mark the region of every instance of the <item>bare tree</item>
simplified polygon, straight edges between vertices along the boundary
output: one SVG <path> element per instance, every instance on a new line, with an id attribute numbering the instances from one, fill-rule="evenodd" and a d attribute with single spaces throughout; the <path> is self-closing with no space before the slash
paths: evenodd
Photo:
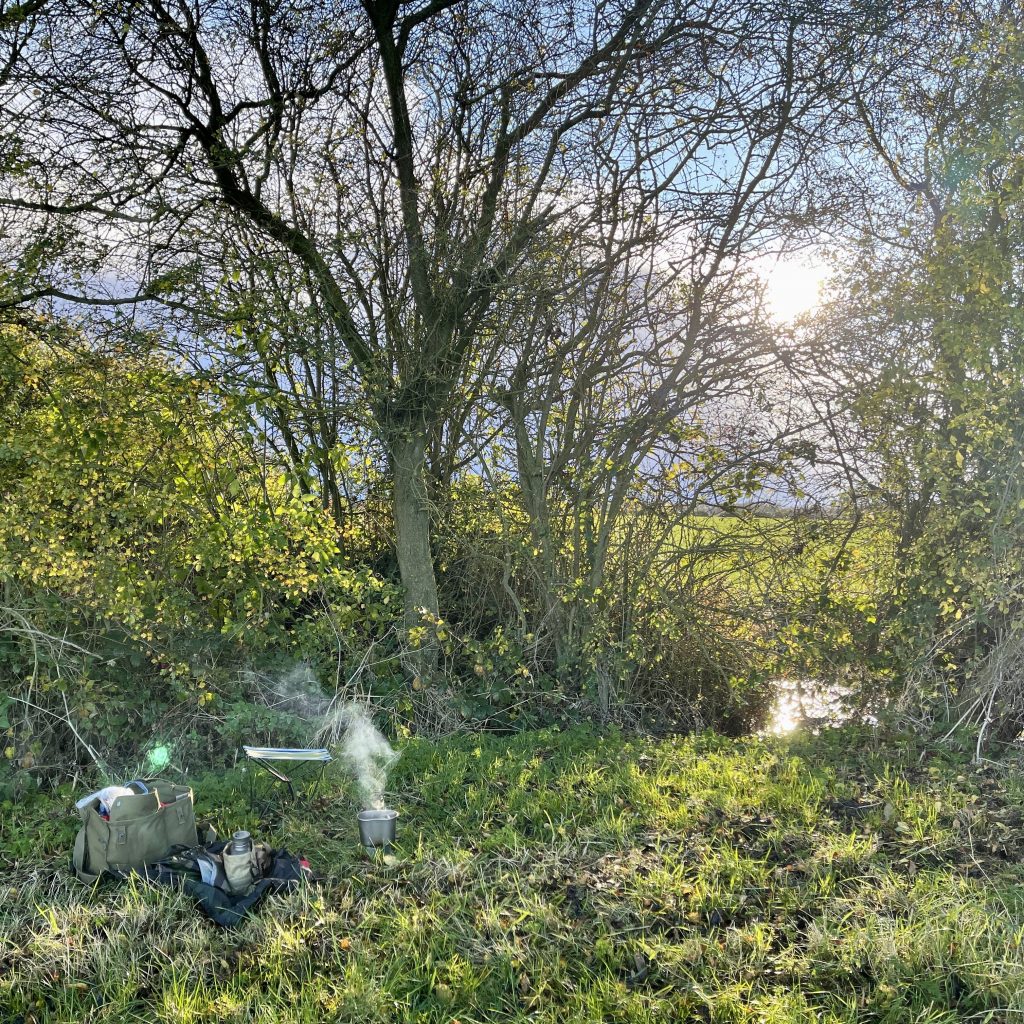
<path id="1" fill-rule="evenodd" d="M 300 365 L 303 386 L 333 389 L 341 378 L 353 384 L 390 465 L 397 553 L 410 625 L 439 610 L 431 551 L 429 497 L 424 472 L 428 449 L 456 446 L 482 377 L 483 347 L 501 345 L 497 316 L 529 261 L 543 260 L 551 237 L 582 234 L 633 204 L 633 224 L 683 201 L 716 229 L 686 301 L 701 309 L 708 282 L 739 258 L 745 237 L 777 227 L 769 179 L 778 174 L 791 123 L 827 94 L 858 27 L 844 9 L 760 0 L 604 0 L 588 7 L 451 2 L 335 2 L 315 8 L 266 0 L 149 0 L 127 4 L 56 0 L 26 8 L 17 30 L 24 39 L 2 91 L 3 126 L 25 155 L 2 203 L 26 235 L 67 240 L 40 275 L 6 304 L 48 299 L 201 317 L 213 310 L 252 349 L 263 381 L 281 383 Z M 327 501 L 340 508 L 337 482 L 328 471 L 340 405 L 322 389 L 319 400 L 304 402 L 298 431 L 287 414 L 276 430 L 294 462 L 314 435 Z M 294 323 L 294 288 L 280 288 L 285 279 L 305 281 L 316 326 Z M 272 359 L 261 352 L 269 295 L 280 292 Z M 222 308 L 237 275 L 257 301 Z M 608 267 L 631 246 L 606 230 Z M 704 313 L 693 313 L 688 344 L 696 344 Z"/>
<path id="2" fill-rule="evenodd" d="M 635 106 L 636 69 L 680 45 L 698 43 L 716 28 L 701 5 L 603 4 L 587 12 L 499 5 L 480 11 L 456 3 L 330 5 L 317 10 L 267 3 L 208 2 L 196 4 L 157 1 L 129 6 L 53 2 L 35 14 L 34 41 L 18 58 L 6 90 L 5 115 L 20 128 L 35 173 L 5 203 L 56 228 L 74 216 L 94 254 L 92 287 L 78 268 L 35 289 L 35 295 L 113 303 L 179 295 L 211 272 L 196 266 L 188 237 L 254 228 L 282 257 L 304 266 L 361 382 L 392 466 L 397 547 L 411 623 L 421 608 L 437 613 L 423 466 L 428 433 L 443 414 L 484 312 L 542 227 L 560 216 L 556 188 L 586 156 L 586 128 Z"/>
<path id="3" fill-rule="evenodd" d="M 518 483 L 533 550 L 537 617 L 531 631 L 539 643 L 551 639 L 561 668 L 578 659 L 589 613 L 605 586 L 607 570 L 636 534 L 643 503 L 659 510 L 660 538 L 642 550 L 632 547 L 638 578 L 669 548 L 673 528 L 737 474 L 759 482 L 797 441 L 799 427 L 788 421 L 735 440 L 725 456 L 726 437 L 711 424 L 726 421 L 722 408 L 746 409 L 778 375 L 785 375 L 751 261 L 799 235 L 792 225 L 803 217 L 809 161 L 825 146 L 825 126 L 834 118 L 838 85 L 847 73 L 850 51 L 800 18 L 761 23 L 730 40 L 720 38 L 715 73 L 685 98 L 685 114 L 666 131 L 663 113 L 622 124 L 610 149 L 632 153 L 632 161 L 607 159 L 596 167 L 588 194 L 600 196 L 601 214 L 553 235 L 544 260 L 505 293 L 508 347 L 498 361 L 490 394 L 507 426 L 509 460 L 504 472 Z M 729 151 L 728 171 L 721 173 L 722 149 Z M 689 494 L 676 493 L 681 479 L 688 481 Z M 661 145 L 644 145 L 664 131 Z M 752 77 L 743 59 L 757 66 Z"/>

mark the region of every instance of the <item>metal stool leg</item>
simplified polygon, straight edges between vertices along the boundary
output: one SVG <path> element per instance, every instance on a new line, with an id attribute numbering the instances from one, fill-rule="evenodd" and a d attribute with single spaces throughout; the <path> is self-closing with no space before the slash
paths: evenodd
<path id="1" fill-rule="evenodd" d="M 258 766 L 263 769 L 278 783 L 282 783 L 287 786 L 290 794 L 294 801 L 294 788 L 292 784 L 292 780 L 287 776 L 262 759 L 253 759 Z M 266 812 L 274 801 L 273 782 L 267 799 L 263 803 L 257 813 L 261 816 Z M 251 785 L 255 785 L 255 773 L 251 780 Z"/>
<path id="2" fill-rule="evenodd" d="M 267 772 L 270 784 L 267 799 L 257 813 L 263 814 L 275 800 L 277 785 L 285 787 L 291 801 L 297 803 L 301 797 L 308 802 L 314 799 L 324 779 L 327 765 L 332 759 L 326 750 L 307 751 L 303 750 L 279 750 L 275 748 L 255 748 L 245 747 L 247 755 L 257 768 Z M 250 806 L 256 806 L 257 775 L 255 769 L 250 777 Z M 291 766 L 289 775 L 275 766 L 278 762 Z M 287 755 L 293 753 L 297 756 L 259 756 L 265 751 L 270 755 Z M 301 756 L 309 753 L 316 756 Z"/>

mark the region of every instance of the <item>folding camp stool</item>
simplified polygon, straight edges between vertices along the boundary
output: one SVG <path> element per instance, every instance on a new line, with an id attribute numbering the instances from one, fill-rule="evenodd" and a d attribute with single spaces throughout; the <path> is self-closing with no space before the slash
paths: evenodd
<path id="1" fill-rule="evenodd" d="M 242 746 L 247 757 L 270 775 L 270 788 L 279 785 L 286 787 L 292 799 L 298 799 L 296 787 L 301 781 L 296 776 L 296 771 L 304 777 L 306 798 L 311 800 L 322 780 L 326 767 L 333 759 L 327 748 L 309 749 Z M 250 804 L 255 806 L 256 788 L 256 771 L 250 777 Z M 273 791 L 261 807 L 261 814 L 273 800 Z M 285 768 L 293 774 L 285 774 Z"/>

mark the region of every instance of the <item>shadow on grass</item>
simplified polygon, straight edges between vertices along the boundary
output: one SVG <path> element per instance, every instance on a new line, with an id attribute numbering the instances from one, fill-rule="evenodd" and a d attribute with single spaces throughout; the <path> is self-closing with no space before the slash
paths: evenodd
<path id="1" fill-rule="evenodd" d="M 950 1021 L 1004 1007 L 1024 1012 L 1020 872 L 974 878 L 953 857 L 965 842 L 1001 835 L 975 799 L 987 777 L 964 774 L 955 759 L 925 754 L 914 743 L 848 729 L 822 735 L 736 741 L 707 735 L 655 741 L 575 728 L 502 738 L 461 737 L 407 743 L 391 780 L 389 801 L 401 811 L 398 854 L 391 862 L 366 856 L 358 847 L 353 792 L 339 767 L 321 797 L 262 825 L 249 809 L 247 778 L 237 771 L 194 779 L 198 812 L 211 815 L 224 832 L 247 824 L 257 837 L 306 853 L 328 884 L 273 899 L 235 933 L 217 931 L 180 898 L 162 893 L 87 889 L 39 875 L 46 851 L 19 860 L 0 930 L 0 1014 L 39 1021 L 107 1017 L 181 1022 L 244 1020 L 517 1021 L 778 1021 Z M 42 802 L 27 811 L 24 827 L 64 809 Z"/>
<path id="2" fill-rule="evenodd" d="M 747 814 L 766 807 L 799 823 L 835 780 L 820 754 L 818 737 L 738 741 L 706 734 L 653 742 L 613 731 L 578 728 L 565 731 L 544 730 L 507 737 L 456 736 L 439 743 L 418 739 L 407 742 L 388 783 L 388 803 L 399 810 L 398 849 L 406 855 L 444 856 L 455 853 L 519 852 L 539 848 L 619 849 L 655 833 L 682 835 L 711 819 Z M 194 779 L 199 816 L 209 816 L 222 834 L 243 827 L 275 844 L 327 855 L 323 868 L 346 867 L 365 859 L 358 846 L 356 789 L 341 763 L 332 764 L 321 793 L 311 802 L 280 802 L 261 820 L 248 802 L 248 777 L 238 770 Z"/>

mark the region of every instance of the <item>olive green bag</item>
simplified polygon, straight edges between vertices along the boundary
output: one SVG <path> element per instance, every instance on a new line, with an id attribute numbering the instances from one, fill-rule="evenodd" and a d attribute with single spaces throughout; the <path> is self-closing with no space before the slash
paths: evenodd
<path id="1" fill-rule="evenodd" d="M 84 882 L 93 883 L 106 872 L 114 875 L 123 874 L 161 860 L 176 846 L 195 847 L 199 842 L 196 824 L 192 789 L 158 779 L 145 781 L 150 792 L 116 797 L 109 809 L 109 821 L 99 814 L 99 799 L 95 798 L 78 809 L 83 823 L 76 838 L 72 860 L 76 875 Z"/>

